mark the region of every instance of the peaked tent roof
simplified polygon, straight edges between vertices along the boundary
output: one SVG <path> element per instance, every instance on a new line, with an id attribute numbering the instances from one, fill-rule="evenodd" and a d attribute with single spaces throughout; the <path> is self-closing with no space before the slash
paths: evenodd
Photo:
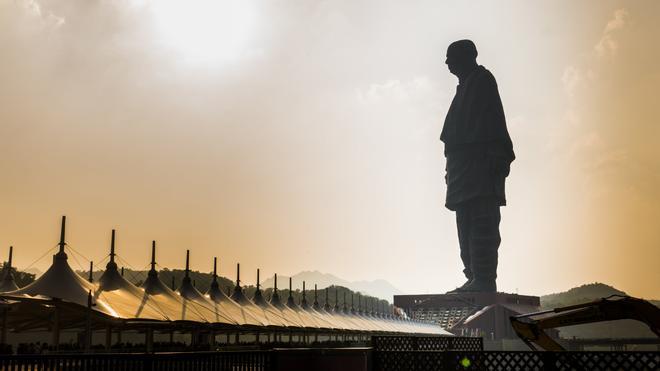
<path id="1" fill-rule="evenodd" d="M 96 284 L 86 280 L 71 269 L 65 249 L 65 218 L 63 216 L 59 250 L 53 257 L 53 263 L 45 273 L 29 286 L 0 295 L 5 305 L 14 305 L 18 308 L 31 308 L 31 318 L 12 313 L 12 318 L 20 318 L 21 323 L 16 328 L 30 328 L 48 326 L 49 313 L 34 312 L 40 308 L 47 311 L 55 299 L 61 299 L 58 303 L 65 311 L 62 316 L 70 319 L 67 323 L 73 326 L 80 323 L 83 314 L 90 308 L 99 315 L 128 320 L 187 321 L 225 325 L 262 326 L 315 329 L 418 333 L 452 335 L 438 326 L 411 321 L 390 318 L 370 312 L 364 312 L 352 304 L 349 311 L 345 298 L 343 311 L 336 298 L 335 309 L 329 311 L 319 306 L 315 296 L 314 305 L 309 305 L 304 290 L 301 305 L 295 304 L 290 290 L 287 304 L 282 303 L 276 287 L 269 303 L 265 300 L 258 284 L 256 295 L 251 301 L 245 296 L 237 276 L 236 289 L 230 299 L 219 288 L 215 266 L 213 280 L 207 296 L 202 294 L 191 284 L 189 273 L 189 260 L 186 264 L 186 274 L 177 294 L 161 281 L 155 268 L 155 240 L 152 244 L 151 268 L 142 287 L 137 287 L 123 278 L 119 272 L 115 261 L 114 240 L 114 230 L 112 236 L 110 258 L 105 271 Z"/>
<path id="2" fill-rule="evenodd" d="M 16 285 L 13 273 L 12 272 L 12 264 L 13 246 L 10 246 L 8 262 L 4 266 L 4 270 L 2 278 L 0 282 L 0 293 L 8 292 L 17 290 L 19 287 Z"/>

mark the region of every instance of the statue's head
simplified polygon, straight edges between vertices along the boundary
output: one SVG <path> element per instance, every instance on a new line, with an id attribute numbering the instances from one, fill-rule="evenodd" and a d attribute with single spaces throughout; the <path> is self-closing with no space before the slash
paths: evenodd
<path id="1" fill-rule="evenodd" d="M 446 63 L 451 73 L 459 77 L 476 66 L 476 58 L 478 54 L 475 44 L 471 40 L 465 39 L 456 41 L 450 44 L 447 50 L 447 56 Z"/>

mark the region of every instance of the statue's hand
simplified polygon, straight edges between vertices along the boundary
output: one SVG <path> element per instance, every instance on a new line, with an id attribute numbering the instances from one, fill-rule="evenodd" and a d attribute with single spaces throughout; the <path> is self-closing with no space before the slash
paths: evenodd
<path id="1" fill-rule="evenodd" d="M 493 175 L 507 177 L 510 172 L 510 163 L 507 159 L 503 157 L 496 156 L 491 159 L 491 170 Z"/>

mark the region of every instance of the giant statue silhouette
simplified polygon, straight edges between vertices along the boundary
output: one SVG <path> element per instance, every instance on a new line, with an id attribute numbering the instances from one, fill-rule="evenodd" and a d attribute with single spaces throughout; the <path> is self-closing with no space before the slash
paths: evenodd
<path id="1" fill-rule="evenodd" d="M 446 207 L 456 213 L 456 218 L 461 257 L 467 282 L 449 293 L 464 292 L 496 292 L 498 250 L 501 240 L 499 231 L 500 207 L 506 205 L 505 190 L 505 179 L 509 173 L 511 163 L 515 158 L 511 139 L 508 132 L 503 108 L 495 78 L 487 69 L 477 63 L 477 48 L 471 40 L 459 40 L 448 46 L 446 63 L 450 72 L 458 77 L 459 83 L 454 97 L 446 116 L 440 139 L 445 144 L 447 194 Z"/>

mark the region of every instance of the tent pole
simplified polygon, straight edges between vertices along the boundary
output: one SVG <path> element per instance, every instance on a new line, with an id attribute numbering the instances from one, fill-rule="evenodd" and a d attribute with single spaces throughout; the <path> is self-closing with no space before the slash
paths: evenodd
<path id="1" fill-rule="evenodd" d="M 7 311 L 8 313 L 8 308 L 4 308 L 2 312 L 2 329 L 0 341 L 0 344 L 6 344 L 7 342 L 7 330 L 8 332 L 7 326 L 7 322 L 8 322 L 7 318 L 8 316 Z"/>
<path id="2" fill-rule="evenodd" d="M 92 334 L 91 331 L 91 316 L 92 296 L 91 289 L 88 293 L 87 308 L 87 314 L 85 330 L 85 339 L 84 348 L 86 353 L 89 353 L 91 349 Z"/>
<path id="3" fill-rule="evenodd" d="M 58 245 L 59 245 L 59 253 L 64 253 L 64 246 L 66 245 L 65 240 L 65 232 L 66 220 L 66 216 L 62 216 L 61 228 L 60 241 Z"/>
<path id="4" fill-rule="evenodd" d="M 121 329 L 117 329 L 117 343 L 120 344 L 120 350 L 122 346 L 123 348 L 122 341 L 122 331 Z"/>
<path id="5" fill-rule="evenodd" d="M 57 305 L 56 305 L 54 309 L 53 318 L 52 344 L 55 350 L 56 351 L 60 350 L 59 349 L 60 331 L 59 324 L 59 309 Z"/>
<path id="6" fill-rule="evenodd" d="M 149 353 L 153 353 L 153 329 L 149 328 L 147 328 L 145 334 L 145 338 L 146 352 Z"/>
<path id="7" fill-rule="evenodd" d="M 106 351 L 110 351 L 111 350 L 112 342 L 112 329 L 111 325 L 107 325 L 106 330 L 105 343 L 105 347 Z"/>

